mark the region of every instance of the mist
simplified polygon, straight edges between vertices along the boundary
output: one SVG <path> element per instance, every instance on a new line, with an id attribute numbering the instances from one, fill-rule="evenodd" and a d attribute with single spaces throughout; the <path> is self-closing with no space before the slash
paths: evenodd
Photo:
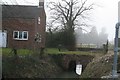
<path id="1" fill-rule="evenodd" d="M 98 34 L 96 27 L 93 27 L 90 32 L 86 33 L 82 30 L 81 29 L 77 29 L 75 32 L 76 40 L 76 45 L 82 45 L 84 44 L 89 45 L 93 45 L 97 47 L 95 48 L 99 48 L 103 47 L 103 44 L 107 44 L 106 43 L 108 39 L 108 34 L 106 32 L 106 28 L 105 30 L 104 26 Z"/>

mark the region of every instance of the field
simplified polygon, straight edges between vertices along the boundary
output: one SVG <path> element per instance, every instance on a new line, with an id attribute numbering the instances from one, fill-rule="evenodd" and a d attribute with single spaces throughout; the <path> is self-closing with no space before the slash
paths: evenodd
<path id="1" fill-rule="evenodd" d="M 5 56 L 13 56 L 14 55 L 11 48 L 2 48 L 2 55 Z M 33 51 L 25 49 L 20 49 L 18 50 L 17 51 L 18 55 L 20 56 L 25 55 L 29 55 L 33 53 Z"/>
<path id="2" fill-rule="evenodd" d="M 85 55 L 104 55 L 102 51 L 69 51 L 64 49 L 60 51 L 56 48 L 47 48 L 45 51 L 46 54 L 72 54 Z"/>
<path id="3" fill-rule="evenodd" d="M 71 51 L 65 50 L 65 49 L 60 51 L 56 48 L 46 48 L 44 52 L 46 54 L 74 54 L 87 55 L 96 55 L 98 53 L 102 55 L 102 52 L 98 52 L 88 51 Z M 20 56 L 33 55 L 37 52 L 31 50 L 25 49 L 20 49 L 18 50 L 17 51 L 18 55 Z M 13 56 L 13 54 L 12 49 L 8 48 L 2 48 L 2 55 L 5 56 L 3 55 L 9 56 Z"/>

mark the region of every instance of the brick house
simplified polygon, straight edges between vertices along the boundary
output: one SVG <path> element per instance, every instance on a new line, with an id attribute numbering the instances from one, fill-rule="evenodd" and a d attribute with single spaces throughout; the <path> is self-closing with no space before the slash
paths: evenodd
<path id="1" fill-rule="evenodd" d="M 39 6 L 31 6 L 15 5 L 2 5 L 2 27 L 3 39 L 4 47 L 15 48 L 19 49 L 22 48 L 32 49 L 37 46 L 38 47 L 43 47 L 44 49 L 45 45 L 45 37 L 46 21 L 46 14 L 44 8 L 44 0 L 40 0 L 39 2 Z"/>

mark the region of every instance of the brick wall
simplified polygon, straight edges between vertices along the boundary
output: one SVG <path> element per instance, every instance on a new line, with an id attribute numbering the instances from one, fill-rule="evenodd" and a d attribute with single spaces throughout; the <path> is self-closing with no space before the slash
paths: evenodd
<path id="1" fill-rule="evenodd" d="M 41 22 L 40 20 L 40 25 L 37 25 L 40 27 L 38 29 L 41 35 L 42 39 L 41 42 L 42 40 L 41 45 L 41 47 L 45 47 L 45 43 L 46 33 L 45 34 L 46 26 L 46 15 L 44 10 L 45 9 L 41 10 L 40 14 Z"/>
<path id="2" fill-rule="evenodd" d="M 35 44 L 34 40 L 35 30 L 35 20 L 33 19 L 17 19 L 13 18 L 15 19 L 9 18 L 10 19 L 6 18 L 8 19 L 3 19 L 2 23 L 4 31 L 5 30 L 7 30 L 7 47 L 14 48 L 14 47 L 17 48 L 33 48 L 34 46 L 34 42 Z M 17 40 L 13 39 L 13 31 L 28 31 L 28 40 Z"/>
<path id="3" fill-rule="evenodd" d="M 46 14 L 44 8 L 45 7 L 41 8 L 36 9 L 34 6 L 34 10 L 32 6 L 31 9 L 32 10 L 37 11 L 37 13 L 36 13 L 29 11 L 29 7 L 26 7 L 26 11 L 27 10 L 32 14 L 29 16 L 27 16 L 27 13 L 24 13 L 24 15 L 20 13 L 20 14 L 15 12 L 13 16 L 12 14 L 7 16 L 7 19 L 6 16 L 4 15 L 5 17 L 3 17 L 2 22 L 3 31 L 4 30 L 8 31 L 7 32 L 7 47 L 14 48 L 14 47 L 17 48 L 31 48 L 29 49 L 36 47 L 36 44 L 34 38 L 35 40 L 35 36 L 38 32 L 41 36 L 41 43 L 37 44 L 37 47 L 45 47 L 45 37 L 46 21 Z M 28 40 L 17 40 L 13 39 L 13 31 L 28 31 Z M 40 24 L 38 24 L 38 17 L 40 17 Z M 19 9 L 24 10 L 22 7 Z M 45 4 L 43 3 L 42 3 L 43 5 Z M 6 13 L 5 11 L 4 13 Z M 18 6 L 17 7 L 18 9 Z M 9 10 L 8 11 L 9 13 Z M 19 15 L 16 15 L 17 14 Z M 11 18 L 8 18 L 9 17 Z"/>

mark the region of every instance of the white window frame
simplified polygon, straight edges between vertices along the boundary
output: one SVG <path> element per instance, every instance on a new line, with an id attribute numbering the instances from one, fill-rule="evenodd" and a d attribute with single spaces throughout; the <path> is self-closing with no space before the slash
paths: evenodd
<path id="1" fill-rule="evenodd" d="M 17 31 L 13 31 L 13 39 L 18 40 L 28 40 L 28 31 Z M 27 38 L 24 38 L 24 33 L 26 32 L 27 34 Z M 15 33 L 16 32 L 18 33 L 17 38 L 14 37 Z M 22 32 L 22 38 L 19 38 L 20 34 L 20 32 Z"/>

